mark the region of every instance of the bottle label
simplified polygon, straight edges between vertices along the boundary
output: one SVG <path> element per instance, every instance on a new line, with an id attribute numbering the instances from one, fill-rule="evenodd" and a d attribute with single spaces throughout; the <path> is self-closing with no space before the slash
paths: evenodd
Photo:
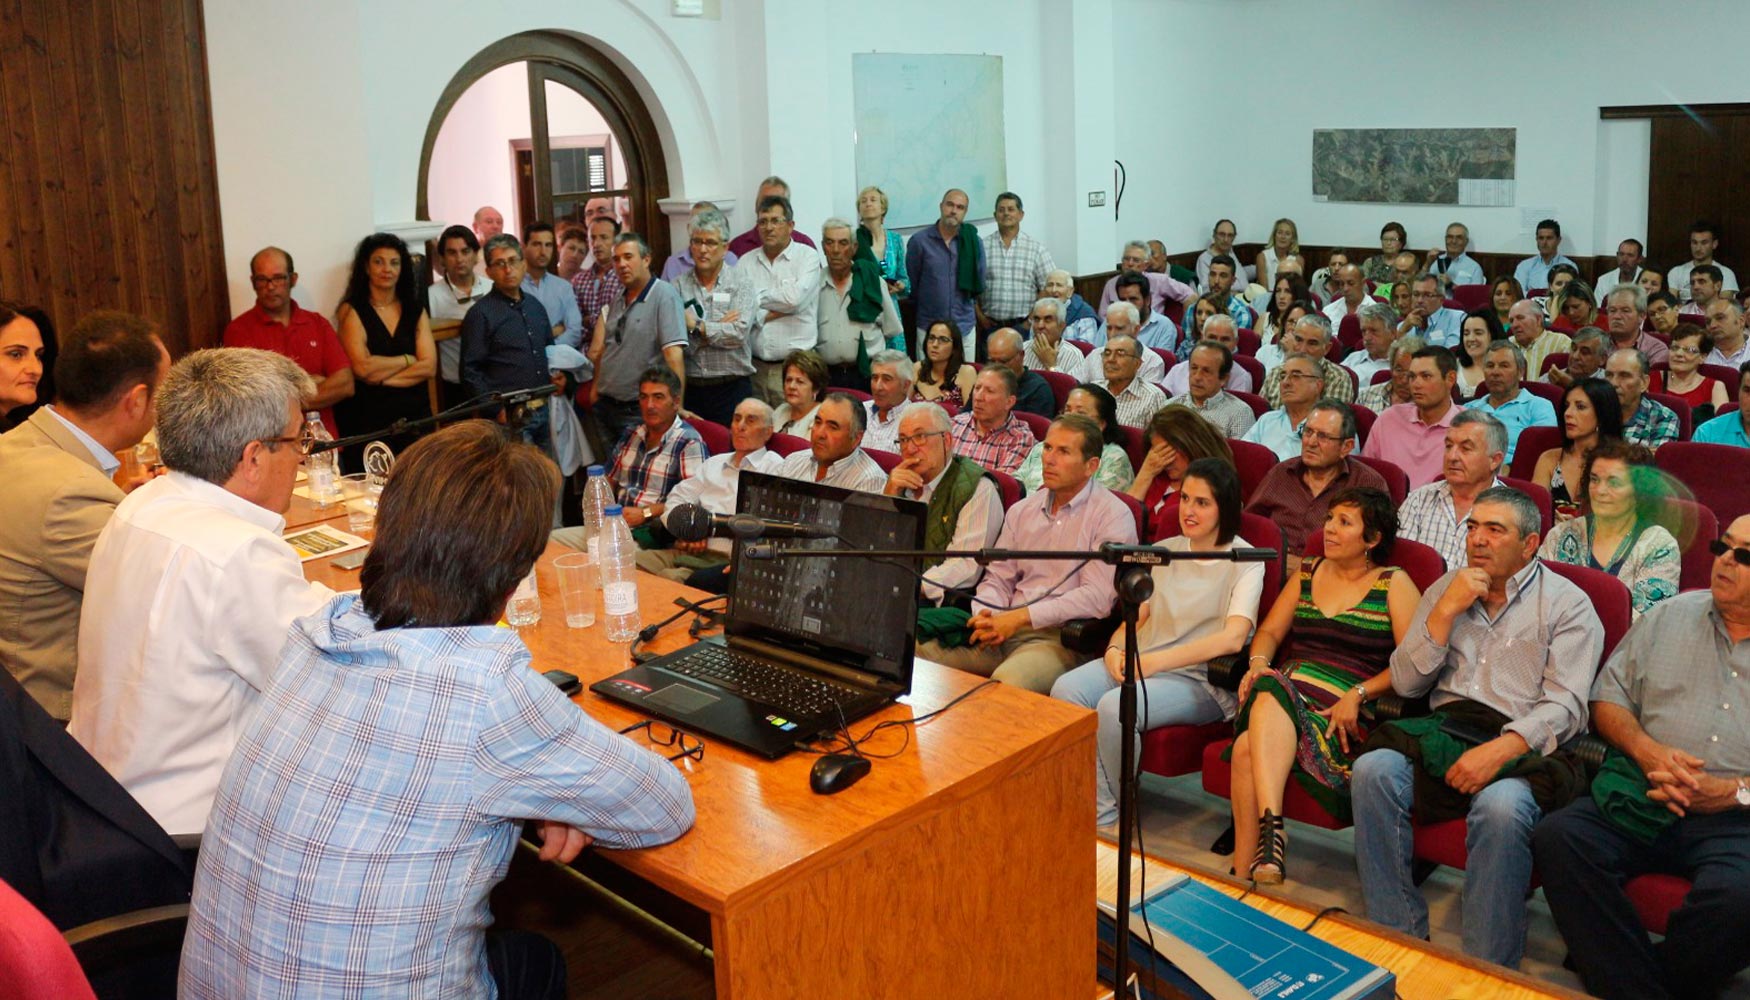
<path id="1" fill-rule="evenodd" d="M 608 582 L 604 587 L 604 609 L 606 614 L 612 616 L 636 613 L 638 609 L 637 590 L 636 583 L 632 581 Z"/>

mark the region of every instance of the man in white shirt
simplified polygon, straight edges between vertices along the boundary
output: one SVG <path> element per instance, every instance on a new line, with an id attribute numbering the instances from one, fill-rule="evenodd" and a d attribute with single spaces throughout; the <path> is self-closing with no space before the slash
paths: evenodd
<path id="1" fill-rule="evenodd" d="M 1340 297 L 1335 298 L 1321 310 L 1329 320 L 1333 331 L 1340 331 L 1341 319 L 1356 312 L 1368 299 L 1365 281 L 1361 269 L 1354 265 L 1343 265 L 1330 280 L 1330 288 L 1333 294 L 1340 293 Z"/>
<path id="2" fill-rule="evenodd" d="M 1099 340 L 1075 373 L 1079 381 L 1086 382 L 1098 381 L 1105 376 L 1101 348 L 1112 339 L 1123 337 L 1136 342 L 1140 326 L 1137 308 L 1132 302 L 1116 301 L 1105 308 L 1107 322 L 1099 330 Z M 1151 383 L 1159 380 L 1165 375 L 1165 364 L 1159 355 L 1137 343 L 1137 347 L 1142 355 L 1137 377 L 1142 381 Z"/>
<path id="3" fill-rule="evenodd" d="M 1363 347 L 1344 357 L 1343 365 L 1356 373 L 1358 385 L 1370 385 L 1373 375 L 1390 367 L 1390 347 L 1396 338 L 1397 316 L 1390 306 L 1380 302 L 1367 302 L 1360 307 L 1359 316 Z"/>
<path id="4" fill-rule="evenodd" d="M 1087 360 L 1079 348 L 1062 344 L 1067 304 L 1063 299 L 1045 295 L 1035 302 L 1028 319 L 1032 335 L 1023 348 L 1023 365 L 1030 370 L 1055 371 L 1075 376 Z"/>
<path id="5" fill-rule="evenodd" d="M 1444 236 L 1445 253 L 1432 249 L 1428 252 L 1427 271 L 1436 278 L 1440 292 L 1448 296 L 1454 286 L 1487 284 L 1487 279 L 1481 265 L 1468 255 L 1468 227 L 1455 221 L 1447 227 Z"/>
<path id="6" fill-rule="evenodd" d="M 773 432 L 773 410 L 761 400 L 748 396 L 735 406 L 730 424 L 732 451 L 707 458 L 697 474 L 676 484 L 665 499 L 664 524 L 668 526 L 677 507 L 684 504 L 702 507 L 714 514 L 733 515 L 736 511 L 739 477 L 743 471 L 774 473 L 783 458 L 765 447 Z M 634 556 L 638 567 L 652 573 L 685 582 L 698 570 L 728 563 L 734 540 L 714 537 L 697 541 L 676 540 L 673 549 L 639 549 Z"/>
<path id="7" fill-rule="evenodd" d="M 1689 231 L 1690 261 L 1672 268 L 1667 272 L 1667 288 L 1681 298 L 1684 303 L 1692 302 L 1691 276 L 1696 267 L 1711 265 L 1719 269 L 1717 294 L 1732 295 L 1740 286 L 1732 270 L 1714 259 L 1714 253 L 1717 248 L 1718 240 L 1712 223 L 1703 219 L 1692 223 Z"/>
<path id="8" fill-rule="evenodd" d="M 1703 361 L 1707 364 L 1726 366 L 1735 370 L 1750 359 L 1750 347 L 1746 343 L 1746 323 L 1743 310 L 1736 302 L 1726 298 L 1719 298 L 1709 305 L 1707 316 L 1707 328 L 1715 346 Z M 1649 359 L 1656 363 L 1657 359 Z"/>
<path id="9" fill-rule="evenodd" d="M 1605 306 L 1609 292 L 1620 285 L 1637 284 L 1643 269 L 1641 263 L 1644 259 L 1644 247 L 1638 239 L 1629 238 L 1620 242 L 1616 252 L 1617 268 L 1600 274 L 1593 289 L 1601 309 Z"/>
<path id="10" fill-rule="evenodd" d="M 900 418 L 908 408 L 908 401 L 915 378 L 915 366 L 903 351 L 884 349 L 870 356 L 870 400 L 863 403 L 866 413 L 866 428 L 861 447 L 897 453 L 901 450 L 898 443 Z"/>
<path id="11" fill-rule="evenodd" d="M 814 349 L 819 337 L 817 317 L 824 270 L 819 252 L 793 239 L 794 225 L 792 208 L 787 198 L 778 194 L 765 197 L 759 205 L 757 228 L 761 239 L 760 250 L 743 256 L 736 267 L 749 270 L 760 295 L 760 325 L 753 338 L 754 387 L 756 393 L 771 406 L 782 402 L 783 361 L 792 350 Z"/>
<path id="12" fill-rule="evenodd" d="M 442 401 L 446 407 L 464 402 L 460 379 L 461 342 L 459 337 L 461 322 L 472 304 L 492 289 L 493 282 L 477 270 L 479 244 L 471 230 L 464 226 L 452 225 L 440 236 L 437 275 L 428 292 L 428 308 L 433 338 L 436 343 Z"/>
<path id="13" fill-rule="evenodd" d="M 173 366 L 158 394 L 158 446 L 168 472 L 124 498 L 94 546 L 86 581 L 69 731 L 171 835 L 201 832 L 243 719 L 266 688 L 293 619 L 318 611 L 334 594 L 324 586 L 306 581 L 298 555 L 281 536 L 300 461 L 301 401 L 313 381 L 289 358 L 251 348 L 195 351 Z"/>
<path id="14" fill-rule="evenodd" d="M 1139 428 L 1146 427 L 1156 411 L 1166 405 L 1167 397 L 1157 386 L 1139 376 L 1142 353 L 1146 353 L 1131 336 L 1114 336 L 1091 360 L 1098 358 L 1102 367 L 1102 378 L 1085 380 L 1101 386 L 1113 395 L 1120 423 Z M 1127 305 L 1119 302 L 1115 306 Z"/>
<path id="15" fill-rule="evenodd" d="M 932 522 L 938 516 L 953 518 L 954 529 L 943 550 L 971 550 L 989 547 L 995 542 L 1003 523 L 1003 507 L 996 487 L 977 462 L 952 454 L 951 420 L 940 406 L 924 405 L 909 408 L 900 419 L 900 462 L 888 476 L 883 493 L 919 500 L 930 506 Z M 923 598 L 941 604 L 945 589 L 972 590 L 983 571 L 972 558 L 945 559 L 924 570 Z M 949 492 L 942 493 L 946 481 Z"/>

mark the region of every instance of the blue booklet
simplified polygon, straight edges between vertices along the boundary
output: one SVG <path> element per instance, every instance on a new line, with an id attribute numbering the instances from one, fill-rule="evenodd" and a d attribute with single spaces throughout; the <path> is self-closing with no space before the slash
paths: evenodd
<path id="1" fill-rule="evenodd" d="M 1185 875 L 1177 874 L 1155 889 L 1130 911 L 1131 957 L 1146 996 L 1172 995 L 1172 991 L 1213 1000 L 1249 1000 L 1278 997 L 1296 1000 L 1392 1000 L 1396 976 Z M 1114 924 L 1111 904 L 1100 902 L 1101 976 L 1110 983 Z"/>

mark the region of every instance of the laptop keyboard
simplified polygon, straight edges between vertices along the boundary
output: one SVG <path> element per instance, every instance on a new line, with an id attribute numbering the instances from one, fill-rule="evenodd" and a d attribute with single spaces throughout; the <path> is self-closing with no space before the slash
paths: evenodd
<path id="1" fill-rule="evenodd" d="M 832 717 L 836 707 L 845 707 L 865 697 L 866 693 L 850 686 L 809 676 L 797 670 L 785 669 L 721 646 L 708 645 L 694 648 L 682 659 L 661 664 L 665 670 L 712 683 L 749 699 L 769 705 L 794 718 Z"/>

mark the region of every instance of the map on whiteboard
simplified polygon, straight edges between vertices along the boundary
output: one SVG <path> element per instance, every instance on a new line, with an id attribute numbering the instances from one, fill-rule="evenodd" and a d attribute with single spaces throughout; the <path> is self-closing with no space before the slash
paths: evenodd
<path id="1" fill-rule="evenodd" d="M 1312 192 L 1316 200 L 1343 202 L 1501 206 L 1513 206 L 1516 171 L 1516 129 L 1507 128 L 1480 129 L 1320 129 L 1313 132 Z"/>
<path id="2" fill-rule="evenodd" d="M 857 188 L 876 184 L 889 196 L 888 227 L 899 228 L 925 225 L 937 220 L 940 197 L 949 186 L 967 190 L 971 207 L 968 218 L 988 217 L 996 196 L 1007 188 L 1002 60 L 1000 56 L 854 53 L 852 57 Z"/>

